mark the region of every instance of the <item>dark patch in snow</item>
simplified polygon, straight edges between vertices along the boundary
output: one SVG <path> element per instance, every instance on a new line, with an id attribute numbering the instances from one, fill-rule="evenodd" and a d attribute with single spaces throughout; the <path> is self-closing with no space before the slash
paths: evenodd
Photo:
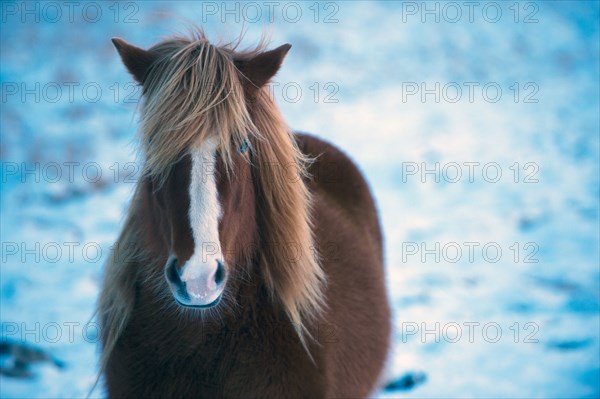
<path id="1" fill-rule="evenodd" d="M 570 292 L 574 292 L 580 290 L 580 286 L 563 278 L 559 277 L 552 278 L 542 277 L 536 277 L 535 280 L 536 284 L 545 288 L 555 291 Z"/>
<path id="2" fill-rule="evenodd" d="M 531 313 L 537 309 L 532 305 L 533 304 L 522 302 L 518 302 L 516 303 L 510 304 L 507 308 L 508 310 L 513 312 L 526 314 Z"/>
<path id="3" fill-rule="evenodd" d="M 566 310 L 577 313 L 597 313 L 600 309 L 600 305 L 598 301 L 598 298 L 591 293 L 585 292 L 578 292 L 571 296 L 566 304 Z"/>
<path id="4" fill-rule="evenodd" d="M 30 367 L 33 363 L 50 363 L 59 368 L 64 368 L 64 363 L 50 355 L 41 348 L 10 340 L 3 337 L 0 340 L 0 374 L 10 377 L 17 378 L 31 378 L 35 375 L 31 372 Z"/>
<path id="5" fill-rule="evenodd" d="M 562 351 L 569 351 L 582 349 L 588 347 L 592 343 L 592 339 L 584 339 L 582 340 L 575 340 L 553 341 L 549 342 L 547 345 L 548 348 L 555 349 Z"/>
<path id="6" fill-rule="evenodd" d="M 425 294 L 417 294 L 419 295 L 407 296 L 401 297 L 398 302 L 399 306 L 404 307 L 423 305 L 429 304 L 431 302 L 431 298 L 429 295 Z"/>
<path id="7" fill-rule="evenodd" d="M 518 222 L 518 227 L 520 231 L 525 232 L 530 232 L 538 228 L 544 224 L 547 220 L 547 217 L 539 216 L 538 217 L 522 216 Z"/>
<path id="8" fill-rule="evenodd" d="M 384 390 L 389 391 L 410 390 L 421 384 L 425 382 L 427 378 L 426 374 L 424 372 L 416 371 L 405 373 L 402 377 L 387 384 L 384 388 Z"/>

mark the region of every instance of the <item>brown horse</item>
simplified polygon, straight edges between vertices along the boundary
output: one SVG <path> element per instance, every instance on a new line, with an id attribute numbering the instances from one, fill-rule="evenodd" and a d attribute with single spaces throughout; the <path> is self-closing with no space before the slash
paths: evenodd
<path id="1" fill-rule="evenodd" d="M 374 202 L 364 178 L 350 159 L 334 146 L 309 135 L 291 133 L 264 85 L 276 74 L 291 45 L 285 45 L 267 52 L 263 42 L 253 50 L 237 51 L 234 43 L 220 46 L 209 44 L 200 29 L 189 37 L 173 37 L 145 51 L 116 38 L 112 40 L 129 72 L 143 87 L 140 134 L 144 166 L 126 220 L 106 270 L 98 311 L 103 326 L 101 368 L 110 397 L 249 397 L 272 398 L 297 397 L 366 397 L 375 390 L 385 361 L 390 337 L 390 316 L 384 279 L 382 237 Z"/>

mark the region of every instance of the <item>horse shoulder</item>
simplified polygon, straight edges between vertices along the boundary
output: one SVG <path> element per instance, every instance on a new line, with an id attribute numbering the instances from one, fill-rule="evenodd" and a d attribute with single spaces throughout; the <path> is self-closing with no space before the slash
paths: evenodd
<path id="1" fill-rule="evenodd" d="M 306 183 L 312 194 L 315 242 L 318 247 L 322 265 L 328 280 L 326 293 L 327 311 L 318 327 L 318 341 L 322 344 L 321 351 L 327 383 L 325 397 L 367 396 L 373 390 L 384 364 L 389 345 L 390 329 L 390 310 L 388 305 L 384 278 L 382 237 L 375 204 L 366 180 L 351 159 L 335 146 L 308 134 L 296 134 L 296 140 L 301 151 L 316 160 L 310 165 Z"/>
<path id="2" fill-rule="evenodd" d="M 374 240 L 380 253 L 382 252 L 382 235 L 379 223 L 376 205 L 367 182 L 357 166 L 345 153 L 334 145 L 312 135 L 304 133 L 295 133 L 296 141 L 302 153 L 314 159 L 308 170 L 309 174 L 308 186 L 317 198 L 315 206 L 320 207 L 319 198 L 326 198 L 331 207 L 342 214 L 361 230 L 363 234 Z"/>

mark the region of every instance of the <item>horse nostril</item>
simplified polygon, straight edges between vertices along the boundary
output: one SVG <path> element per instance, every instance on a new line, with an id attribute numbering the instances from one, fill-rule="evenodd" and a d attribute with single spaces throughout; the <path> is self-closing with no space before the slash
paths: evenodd
<path id="1" fill-rule="evenodd" d="M 223 281 L 225 277 L 225 269 L 221 261 L 217 260 L 217 269 L 215 273 L 215 282 L 218 287 Z"/>
<path id="2" fill-rule="evenodd" d="M 181 280 L 178 272 L 176 267 L 177 263 L 177 258 L 173 257 L 169 262 L 166 269 L 166 273 L 168 280 L 177 285 L 181 285 Z"/>
<path id="3" fill-rule="evenodd" d="M 168 282 L 170 283 L 176 294 L 176 297 L 178 297 L 182 300 L 189 300 L 189 296 L 186 289 L 186 283 L 181 280 L 180 274 L 177 268 L 177 258 L 173 257 L 168 262 L 165 272 L 166 277 Z"/>

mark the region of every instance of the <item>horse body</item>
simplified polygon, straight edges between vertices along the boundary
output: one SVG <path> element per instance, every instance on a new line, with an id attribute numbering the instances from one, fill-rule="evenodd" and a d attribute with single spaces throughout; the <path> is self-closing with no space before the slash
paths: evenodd
<path id="1" fill-rule="evenodd" d="M 222 299 L 205 306 L 175 302 L 164 279 L 174 257 L 187 268 L 198 246 L 187 217 L 195 199 L 188 189 L 194 168 L 191 155 L 182 156 L 174 162 L 161 183 L 147 175 L 139 183 L 117 246 L 126 246 L 126 250 L 116 251 L 108 267 L 99 307 L 103 328 L 103 366 L 109 397 L 365 397 L 374 390 L 385 362 L 390 332 L 390 318 L 384 279 L 382 238 L 375 205 L 366 182 L 352 161 L 334 146 L 307 134 L 296 134 L 281 138 L 261 124 L 257 109 L 249 113 L 266 138 L 248 137 L 252 151 L 247 157 L 234 155 L 229 165 L 222 150 L 215 165 L 216 185 L 221 206 L 219 224 L 219 260 L 227 270 Z M 297 180 L 289 178 L 288 184 L 300 185 L 310 200 L 306 207 L 310 221 L 312 258 L 320 260 L 313 265 L 322 276 L 312 280 L 304 275 L 303 267 L 292 249 L 306 252 L 303 242 L 269 242 L 278 220 L 289 223 L 289 210 L 274 217 L 277 208 L 301 198 L 289 193 L 280 198 L 261 183 L 265 175 L 260 156 L 274 147 L 290 145 L 302 156 L 313 159 Z M 264 252 L 288 250 L 287 262 L 269 262 Z M 302 305 L 300 296 L 309 297 L 315 289 L 323 306 Z M 136 66 L 120 51 L 123 59 L 133 74 Z M 186 291 L 190 285 L 176 283 Z M 293 306 L 298 303 L 297 315 Z"/>

